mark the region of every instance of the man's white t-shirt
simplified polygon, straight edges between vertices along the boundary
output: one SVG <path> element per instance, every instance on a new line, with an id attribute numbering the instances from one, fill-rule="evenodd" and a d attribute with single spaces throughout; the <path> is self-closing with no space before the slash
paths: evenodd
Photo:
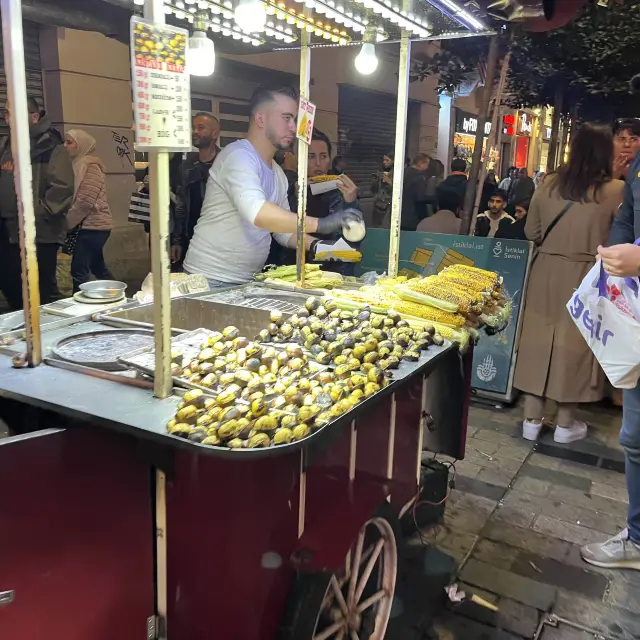
<path id="1" fill-rule="evenodd" d="M 184 261 L 184 268 L 189 273 L 202 274 L 209 279 L 232 284 L 242 284 L 251 280 L 254 274 L 263 268 L 269 253 L 271 241 L 271 233 L 254 225 L 255 218 L 265 202 L 272 203 L 290 211 L 287 197 L 288 181 L 282 169 L 274 162 L 268 167 L 253 146 L 248 140 L 239 140 L 228 145 L 218 154 L 210 171 L 203 206 Z M 277 241 L 285 245 L 291 234 L 277 234 Z"/>

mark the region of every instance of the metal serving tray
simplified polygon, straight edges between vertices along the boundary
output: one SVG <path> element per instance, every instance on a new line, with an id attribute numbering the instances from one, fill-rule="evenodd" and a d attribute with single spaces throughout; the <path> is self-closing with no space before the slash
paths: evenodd
<path id="1" fill-rule="evenodd" d="M 202 328 L 172 338 L 171 348 L 179 350 L 190 359 L 194 358 L 199 354 L 202 349 L 202 344 L 213 331 Z M 118 359 L 121 364 L 127 367 L 132 368 L 154 378 L 155 372 L 155 347 L 152 346 L 140 349 Z M 212 395 L 218 395 L 215 389 L 192 383 L 179 376 L 172 376 L 175 385 L 184 388 L 196 388 Z"/>
<path id="2" fill-rule="evenodd" d="M 218 302 L 208 297 L 181 297 L 171 301 L 171 324 L 173 328 L 189 331 L 193 331 L 203 327 L 219 330 L 231 325 L 239 328 L 241 334 L 251 339 L 258 335 L 259 331 L 267 327 L 270 321 L 270 308 L 252 306 L 244 302 L 234 303 Z M 103 314 L 103 322 L 109 323 L 109 319 L 113 319 L 116 326 L 119 319 L 130 320 L 147 324 L 149 327 L 153 327 L 154 315 L 154 304 L 148 304 Z M 286 318 L 294 311 L 282 312 Z"/>

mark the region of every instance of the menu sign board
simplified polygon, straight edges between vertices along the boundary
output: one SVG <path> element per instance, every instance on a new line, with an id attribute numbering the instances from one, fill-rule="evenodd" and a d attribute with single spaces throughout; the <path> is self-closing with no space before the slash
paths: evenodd
<path id="1" fill-rule="evenodd" d="M 297 137 L 308 145 L 311 142 L 316 110 L 316 105 L 303 98 L 300 98 L 299 105 L 297 123 Z"/>
<path id="2" fill-rule="evenodd" d="M 182 151 L 191 149 L 190 100 L 190 84 L 186 64 L 188 34 L 187 30 L 165 25 L 156 25 L 149 21 L 134 16 L 131 20 L 131 31 L 132 80 L 134 101 L 136 139 L 136 151 Z"/>

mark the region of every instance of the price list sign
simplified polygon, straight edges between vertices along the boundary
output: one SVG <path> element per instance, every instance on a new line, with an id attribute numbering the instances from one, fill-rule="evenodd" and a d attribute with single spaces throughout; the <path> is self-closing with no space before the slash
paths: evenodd
<path id="1" fill-rule="evenodd" d="M 188 32 L 183 29 L 162 25 L 155 25 L 151 22 L 134 16 L 131 23 L 132 78 L 136 133 L 136 150 L 141 151 L 182 151 L 191 149 L 190 86 L 186 63 Z"/>

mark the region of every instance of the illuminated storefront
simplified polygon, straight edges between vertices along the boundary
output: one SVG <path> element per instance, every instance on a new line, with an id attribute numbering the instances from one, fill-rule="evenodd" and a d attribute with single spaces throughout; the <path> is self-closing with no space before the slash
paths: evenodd
<path id="1" fill-rule="evenodd" d="M 471 163 L 475 145 L 478 122 L 477 116 L 456 108 L 456 113 L 453 146 L 453 158 L 464 158 L 468 163 Z M 491 130 L 491 122 L 486 122 L 484 129 L 482 158 L 484 159 L 486 151 L 487 140 Z M 497 154 L 494 153 L 489 159 L 487 167 L 489 169 L 494 168 L 497 162 Z"/>
<path id="2" fill-rule="evenodd" d="M 533 116 L 523 111 L 519 111 L 516 122 L 516 144 L 514 161 L 514 165 L 519 168 L 528 168 L 529 153 L 531 145 L 532 135 L 534 127 Z"/>

